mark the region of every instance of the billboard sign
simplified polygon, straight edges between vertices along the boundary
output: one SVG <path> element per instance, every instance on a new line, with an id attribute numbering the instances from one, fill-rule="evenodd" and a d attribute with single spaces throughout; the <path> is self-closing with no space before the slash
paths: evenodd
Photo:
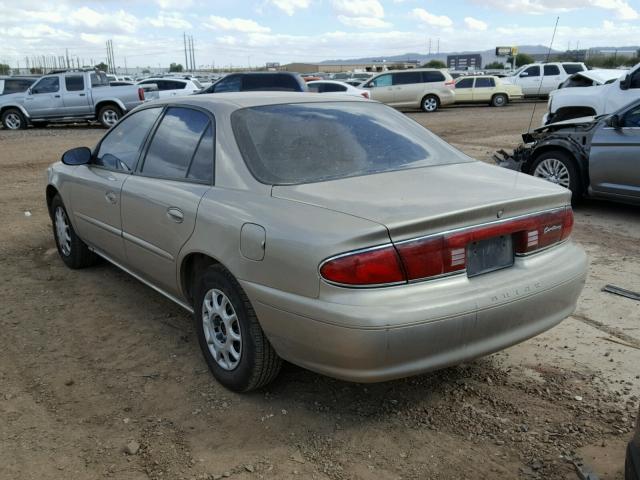
<path id="1" fill-rule="evenodd" d="M 505 46 L 499 46 L 501 47 L 496 47 L 495 51 L 495 55 L 498 56 L 512 56 L 517 55 L 518 51 L 517 47 Z"/>

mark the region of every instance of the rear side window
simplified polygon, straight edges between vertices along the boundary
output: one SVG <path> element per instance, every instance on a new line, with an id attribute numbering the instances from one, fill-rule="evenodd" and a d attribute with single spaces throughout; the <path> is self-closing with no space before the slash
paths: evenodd
<path id="1" fill-rule="evenodd" d="M 262 75 L 248 74 L 242 76 L 242 91 L 301 91 L 302 89 L 294 77 L 290 75 L 280 74 L 266 74 Z"/>
<path id="2" fill-rule="evenodd" d="M 133 171 L 142 146 L 148 133 L 162 110 L 161 108 L 149 108 L 134 113 L 121 121 L 109 132 L 100 145 L 99 150 L 93 163 L 113 170 L 127 171 Z"/>
<path id="3" fill-rule="evenodd" d="M 422 83 L 422 79 L 421 72 L 403 72 L 399 73 L 393 73 L 393 85 L 414 84 Z"/>
<path id="4" fill-rule="evenodd" d="M 345 86 L 337 84 L 325 83 L 320 83 L 322 84 L 317 84 L 309 86 L 310 91 L 315 87 L 319 87 L 316 91 L 320 93 L 335 92 L 343 92 L 347 90 Z"/>
<path id="5" fill-rule="evenodd" d="M 547 76 L 551 76 L 560 75 L 560 70 L 558 66 L 556 65 L 545 65 L 544 68 L 544 75 Z"/>
<path id="6" fill-rule="evenodd" d="M 423 82 L 427 83 L 436 82 L 443 82 L 446 80 L 444 75 L 442 72 L 438 71 L 423 71 L 422 74 L 422 78 Z"/>
<path id="7" fill-rule="evenodd" d="M 476 88 L 490 88 L 495 87 L 495 82 L 493 78 L 479 77 L 481 78 L 476 78 L 475 85 Z"/>
<path id="8" fill-rule="evenodd" d="M 60 87 L 59 82 L 59 77 L 44 77 L 33 87 L 32 92 L 35 94 L 49 93 L 53 93 L 58 92 Z"/>
<path id="9" fill-rule="evenodd" d="M 80 91 L 84 90 L 84 77 L 81 75 L 74 75 L 70 76 L 65 76 L 65 86 L 67 91 Z"/>
<path id="10" fill-rule="evenodd" d="M 465 78 L 460 80 L 455 84 L 456 88 L 472 88 L 473 86 L 474 79 L 472 78 Z"/>
<path id="11" fill-rule="evenodd" d="M 540 75 L 540 67 L 538 66 L 532 66 L 528 68 L 524 71 L 528 74 L 528 77 L 539 77 Z"/>
<path id="12" fill-rule="evenodd" d="M 583 71 L 584 70 L 581 64 L 563 64 L 564 71 L 568 74 L 572 74 Z"/>
<path id="13" fill-rule="evenodd" d="M 177 81 L 169 80 L 164 80 L 165 86 L 164 90 L 170 90 L 185 89 L 186 87 L 186 82 Z"/>
<path id="14" fill-rule="evenodd" d="M 213 184 L 214 172 L 214 144 L 213 127 L 211 123 L 201 138 L 195 154 L 187 171 L 187 178 L 193 180 L 200 181 L 209 184 Z"/>
<path id="15" fill-rule="evenodd" d="M 209 125 L 209 116 L 199 111 L 186 108 L 172 107 L 168 108 L 155 133 L 148 149 L 142 168 L 142 173 L 149 176 L 176 179 L 186 179 L 190 165 L 202 137 Z"/>
<path id="16" fill-rule="evenodd" d="M 241 77 L 237 75 L 227 77 L 219 81 L 214 87 L 214 93 L 233 92 L 237 92 L 241 90 L 242 84 Z"/>
<path id="17" fill-rule="evenodd" d="M 275 185 L 308 183 L 396 170 L 468 161 L 419 125 L 391 108 L 379 104 L 364 102 L 322 102 L 324 103 L 272 105 L 240 109 L 233 113 L 231 119 L 236 142 L 249 169 L 259 182 Z"/>

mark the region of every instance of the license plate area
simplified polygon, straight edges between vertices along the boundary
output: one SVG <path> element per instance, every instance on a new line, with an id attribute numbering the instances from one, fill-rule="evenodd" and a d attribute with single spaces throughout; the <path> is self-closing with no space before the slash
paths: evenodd
<path id="1" fill-rule="evenodd" d="M 482 240 L 468 244 L 467 249 L 467 275 L 471 277 L 494 271 L 512 266 L 514 262 L 513 242 L 511 234 Z"/>

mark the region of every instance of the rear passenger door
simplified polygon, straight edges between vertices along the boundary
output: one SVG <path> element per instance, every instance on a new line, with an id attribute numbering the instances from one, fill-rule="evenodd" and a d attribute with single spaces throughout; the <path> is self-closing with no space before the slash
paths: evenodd
<path id="1" fill-rule="evenodd" d="M 405 71 L 392 74 L 394 91 L 393 92 L 393 105 L 400 107 L 414 107 L 419 104 L 424 94 L 424 86 L 422 76 L 422 72 L 418 71 Z"/>
<path id="2" fill-rule="evenodd" d="M 543 85 L 541 93 L 547 95 L 552 91 L 557 89 L 562 81 L 561 73 L 560 69 L 558 65 L 544 65 L 543 68 L 544 77 L 543 78 Z"/>
<path id="3" fill-rule="evenodd" d="M 85 80 L 83 74 L 65 75 L 64 78 L 65 91 L 63 94 L 63 102 L 67 114 L 74 115 L 88 115 L 92 113 L 92 109 L 89 100 L 85 87 Z"/>
<path id="4" fill-rule="evenodd" d="M 495 82 L 493 78 L 481 77 L 475 78 L 475 85 L 473 91 L 473 102 L 490 102 L 492 97 L 496 90 L 495 86 Z"/>
<path id="5" fill-rule="evenodd" d="M 180 251 L 194 230 L 197 210 L 202 197 L 213 186 L 214 172 L 214 141 L 215 123 L 211 114 L 195 108 L 170 106 L 166 110 L 149 142 L 141 165 L 125 184 L 122 191 L 122 214 L 123 234 L 127 263 L 133 271 L 169 294 L 179 295 L 176 260 Z"/>

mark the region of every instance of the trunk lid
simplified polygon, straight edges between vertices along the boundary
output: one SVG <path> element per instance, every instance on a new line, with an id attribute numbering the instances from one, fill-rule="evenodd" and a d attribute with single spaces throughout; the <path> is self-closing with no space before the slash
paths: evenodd
<path id="1" fill-rule="evenodd" d="M 308 204 L 355 216 L 379 223 L 388 229 L 391 239 L 395 242 L 452 229 L 484 223 L 563 206 L 570 205 L 570 190 L 530 176 L 477 161 L 412 169 L 308 184 L 272 187 L 272 196 L 279 198 Z"/>

